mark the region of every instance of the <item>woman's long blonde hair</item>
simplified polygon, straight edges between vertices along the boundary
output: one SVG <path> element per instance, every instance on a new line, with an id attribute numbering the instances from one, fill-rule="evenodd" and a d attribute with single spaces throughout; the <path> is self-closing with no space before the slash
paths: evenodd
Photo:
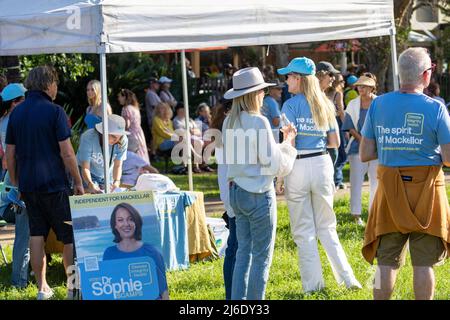
<path id="1" fill-rule="evenodd" d="M 160 102 L 155 108 L 154 112 L 154 116 L 157 117 L 158 117 L 164 120 L 162 117 L 163 110 L 165 109 L 168 111 L 169 115 L 169 119 L 171 119 L 173 115 L 173 113 L 172 109 L 169 104 L 168 104 L 164 102 Z"/>
<path id="2" fill-rule="evenodd" d="M 258 101 L 259 91 L 259 90 L 251 92 L 242 96 L 233 99 L 232 106 L 229 116 L 229 120 L 227 126 L 228 129 L 232 129 L 236 121 L 236 120 L 240 121 L 241 112 L 245 111 L 249 113 L 260 114 L 260 107 L 261 109 L 260 101 Z"/>
<path id="3" fill-rule="evenodd" d="M 327 131 L 331 128 L 335 128 L 336 118 L 336 112 L 335 107 L 331 101 L 328 98 L 325 93 L 321 90 L 318 78 L 314 75 L 306 75 L 308 76 L 301 75 L 300 87 L 300 91 L 305 97 L 309 104 L 313 119 L 316 126 L 319 130 Z"/>
<path id="4" fill-rule="evenodd" d="M 93 98 L 89 98 L 88 96 L 88 102 L 90 106 L 95 107 L 99 107 L 101 104 L 101 85 L 100 81 L 96 80 L 92 80 L 88 82 L 87 86 L 92 86 L 92 88 L 95 94 L 95 97 Z"/>

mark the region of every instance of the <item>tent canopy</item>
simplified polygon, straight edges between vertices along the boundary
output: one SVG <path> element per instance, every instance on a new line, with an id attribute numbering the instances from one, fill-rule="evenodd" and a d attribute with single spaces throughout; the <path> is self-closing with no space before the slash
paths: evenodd
<path id="1" fill-rule="evenodd" d="M 393 0 L 277 0 L 228 0 L 212 5 L 211 0 L 95 0 L 1 0 L 0 5 L 0 55 L 18 55 L 48 53 L 111 53 L 170 50 L 227 46 L 241 46 L 307 42 L 369 37 L 389 35 L 392 28 L 393 14 Z"/>

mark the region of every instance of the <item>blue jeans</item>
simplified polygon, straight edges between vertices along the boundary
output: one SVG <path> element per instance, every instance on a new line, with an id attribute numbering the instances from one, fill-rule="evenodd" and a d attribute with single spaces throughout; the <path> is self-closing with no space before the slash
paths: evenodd
<path id="1" fill-rule="evenodd" d="M 176 142 L 169 139 L 166 139 L 160 144 L 158 148 L 162 151 L 165 151 L 173 149 L 174 145 L 175 147 Z"/>
<path id="2" fill-rule="evenodd" d="M 229 234 L 227 242 L 227 247 L 225 251 L 225 255 L 223 269 L 225 287 L 226 295 L 226 300 L 230 300 L 231 298 L 232 283 L 234 266 L 235 266 L 236 257 L 236 253 L 238 248 L 238 244 L 236 234 L 236 217 L 230 218 L 229 216 L 228 220 Z"/>
<path id="3" fill-rule="evenodd" d="M 28 215 L 26 209 L 22 209 L 22 210 L 15 214 L 15 238 L 13 246 L 12 278 L 12 285 L 18 287 L 26 287 L 28 283 L 28 269 L 30 257 L 29 242 L 30 235 Z M 6 173 L 4 178 L 4 182 L 7 186 L 11 184 L 8 173 Z"/>
<path id="4" fill-rule="evenodd" d="M 18 287 L 23 288 L 28 285 L 28 270 L 30 257 L 29 240 L 30 236 L 29 225 L 29 219 L 25 208 L 18 212 L 20 213 L 16 213 L 15 218 L 15 238 L 13 248 L 12 276 L 12 285 Z"/>
<path id="5" fill-rule="evenodd" d="M 230 187 L 230 203 L 236 215 L 236 233 L 239 246 L 236 254 L 236 258 L 232 282 L 232 290 L 231 299 L 236 300 L 263 300 L 268 279 L 274 247 L 276 227 L 276 201 L 275 192 L 273 187 L 268 191 L 264 193 L 251 193 L 239 187 L 236 183 L 232 183 Z"/>

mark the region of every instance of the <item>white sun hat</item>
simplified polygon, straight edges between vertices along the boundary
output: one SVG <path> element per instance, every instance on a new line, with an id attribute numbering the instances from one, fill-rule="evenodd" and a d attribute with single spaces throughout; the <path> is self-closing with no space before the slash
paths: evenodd
<path id="1" fill-rule="evenodd" d="M 114 135 L 128 135 L 131 133 L 127 131 L 125 129 L 125 120 L 124 118 L 120 116 L 115 114 L 112 114 L 108 116 L 108 133 Z M 102 122 L 95 125 L 96 130 L 100 133 L 103 133 L 103 122 Z"/>
<path id="2" fill-rule="evenodd" d="M 239 97 L 249 93 L 271 86 L 275 86 L 275 83 L 266 83 L 259 69 L 255 67 L 249 67 L 236 71 L 233 75 L 232 81 L 233 83 L 233 88 L 227 91 L 224 95 L 224 99 L 231 99 Z"/>

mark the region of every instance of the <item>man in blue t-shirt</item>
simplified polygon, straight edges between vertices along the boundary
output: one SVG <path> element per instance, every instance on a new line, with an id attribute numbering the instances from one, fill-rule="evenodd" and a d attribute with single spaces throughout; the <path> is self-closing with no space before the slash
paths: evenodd
<path id="1" fill-rule="evenodd" d="M 404 51 L 399 58 L 400 90 L 377 97 L 372 103 L 362 130 L 362 139 L 360 145 L 360 157 L 363 162 L 379 158 L 379 185 L 376 198 L 370 212 L 369 222 L 366 229 L 365 238 L 367 239 L 376 233 L 378 244 L 376 255 L 378 263 L 379 286 L 374 287 L 374 299 L 389 299 L 392 293 L 397 272 L 402 263 L 405 244 L 408 240 L 414 273 L 414 290 L 416 299 L 432 299 L 434 294 L 434 275 L 432 267 L 441 261 L 445 255 L 444 238 L 430 234 L 429 227 L 418 228 L 408 233 L 400 232 L 397 217 L 402 217 L 402 223 L 409 221 L 411 226 L 418 222 L 414 214 L 407 213 L 415 209 L 409 204 L 406 209 L 390 213 L 395 226 L 390 226 L 388 231 L 380 232 L 389 221 L 377 219 L 382 204 L 387 203 L 387 208 L 392 207 L 403 201 L 403 197 L 392 197 L 384 192 L 384 180 L 390 178 L 390 173 L 400 175 L 402 182 L 397 188 L 405 189 L 399 193 L 406 196 L 409 203 L 417 203 L 418 199 L 406 190 L 421 188 L 420 193 L 442 193 L 441 197 L 446 197 L 445 188 L 435 185 L 421 187 L 421 178 L 415 177 L 414 172 L 424 172 L 425 176 L 441 165 L 450 166 L 450 118 L 443 104 L 424 95 L 422 90 L 429 85 L 433 66 L 425 48 L 411 48 Z M 431 211 L 429 226 L 436 216 L 449 218 L 448 200 L 444 200 L 448 203 L 441 210 L 437 204 Z M 446 225 L 436 229 L 450 231 Z M 407 167 L 411 174 L 401 175 Z M 370 225 L 370 217 L 375 221 Z M 430 208 L 436 203 L 429 203 Z M 386 173 L 380 176 L 380 172 Z"/>
<path id="2" fill-rule="evenodd" d="M 68 124 L 68 117 L 62 108 L 52 102 L 56 98 L 58 78 L 55 70 L 47 66 L 41 66 L 31 70 L 25 84 L 29 91 L 24 102 L 18 105 L 11 114 L 7 130 L 6 142 L 7 146 L 7 165 L 12 185 L 17 186 L 25 203 L 29 217 L 31 265 L 36 276 L 39 300 L 49 299 L 54 293 L 46 282 L 45 273 L 46 263 L 44 251 L 45 242 L 51 227 L 55 233 L 58 240 L 64 243 L 63 255 L 65 268 L 73 264 L 73 232 L 72 227 L 64 222 L 72 220 L 69 203 L 69 185 L 66 173 L 66 168 L 74 179 L 74 194 L 79 195 L 84 193 L 81 179 L 78 169 L 74 151 L 70 142 L 71 131 Z M 68 296 L 74 295 L 69 292 Z"/>

